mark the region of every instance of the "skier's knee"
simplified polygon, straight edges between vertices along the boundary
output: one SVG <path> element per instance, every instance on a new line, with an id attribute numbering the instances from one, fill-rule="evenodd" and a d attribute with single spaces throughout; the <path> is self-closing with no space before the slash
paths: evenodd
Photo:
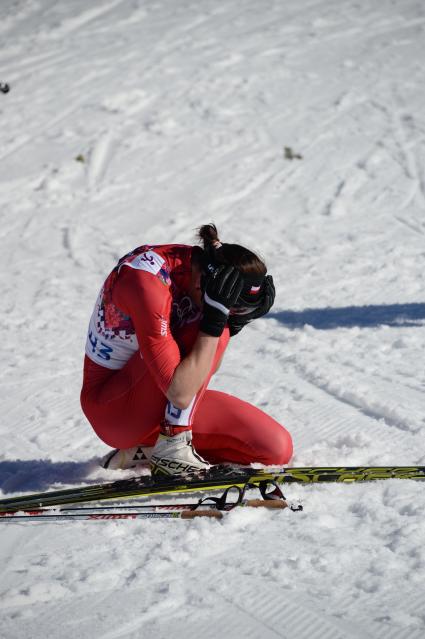
<path id="1" fill-rule="evenodd" d="M 263 463 L 267 465 L 283 465 L 289 462 L 293 453 L 293 445 L 291 436 L 287 430 L 282 427 L 276 432 L 274 437 L 268 442 L 268 445 L 264 451 L 264 459 Z"/>

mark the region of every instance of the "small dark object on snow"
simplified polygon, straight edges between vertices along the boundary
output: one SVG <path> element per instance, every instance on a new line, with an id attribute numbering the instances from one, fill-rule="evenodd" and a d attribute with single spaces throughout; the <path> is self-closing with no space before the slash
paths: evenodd
<path id="1" fill-rule="evenodd" d="M 285 146 L 284 149 L 284 155 L 285 159 L 293 160 L 296 159 L 300 159 L 298 160 L 304 159 L 302 155 L 298 153 L 294 153 L 294 152 L 291 147 Z"/>
<path id="2" fill-rule="evenodd" d="M 10 91 L 10 87 L 9 84 L 1 82 L 0 83 L 0 91 L 5 94 L 9 92 Z"/>

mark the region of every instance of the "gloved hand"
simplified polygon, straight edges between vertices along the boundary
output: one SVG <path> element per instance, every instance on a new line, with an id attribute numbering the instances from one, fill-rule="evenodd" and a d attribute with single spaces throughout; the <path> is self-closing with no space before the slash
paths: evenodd
<path id="1" fill-rule="evenodd" d="M 268 313 L 274 302 L 275 296 L 275 289 L 272 276 L 268 275 L 265 279 L 265 288 L 260 298 L 254 306 L 252 306 L 247 303 L 246 307 L 236 307 L 232 309 L 228 319 L 228 324 L 230 331 L 230 336 L 233 336 L 240 332 L 245 325 L 254 320 L 263 316 Z"/>
<path id="2" fill-rule="evenodd" d="M 204 298 L 203 317 L 200 323 L 200 330 L 205 333 L 218 338 L 224 330 L 229 313 L 230 308 L 235 304 L 238 299 L 243 287 L 243 278 L 240 272 L 234 266 L 221 266 L 207 277 Z"/>

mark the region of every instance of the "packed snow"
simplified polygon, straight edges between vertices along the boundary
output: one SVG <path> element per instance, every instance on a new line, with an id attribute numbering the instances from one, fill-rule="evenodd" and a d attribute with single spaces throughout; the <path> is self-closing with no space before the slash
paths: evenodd
<path id="1" fill-rule="evenodd" d="M 240 242 L 262 253 L 277 285 L 277 301 L 269 316 L 252 324 L 233 340 L 212 386 L 250 401 L 286 425 L 294 438 L 295 452 L 291 465 L 425 465 L 425 83 L 425 6 L 422 0 L 300 0 L 296 3 L 279 0 L 91 0 L 16 0 L 0 3 L 0 79 L 11 91 L 0 94 L 0 242 L 2 331 L 0 488 L 3 496 L 128 476 L 99 469 L 96 460 L 109 450 L 93 433 L 78 404 L 86 329 L 98 289 L 118 257 L 142 243 L 194 242 L 194 228 L 214 220 L 224 241 Z M 220 520 L 0 523 L 1 588 L 1 636 L 7 639 L 62 637 L 116 639 L 145 638 L 355 639 L 419 639 L 425 632 L 425 494 L 421 482 L 393 480 L 360 485 L 287 486 L 286 495 L 304 502 L 303 513 L 239 509 Z"/>

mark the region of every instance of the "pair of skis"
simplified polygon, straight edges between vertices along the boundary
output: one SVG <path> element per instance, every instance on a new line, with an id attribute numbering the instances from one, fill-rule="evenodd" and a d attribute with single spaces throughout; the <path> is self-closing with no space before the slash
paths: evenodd
<path id="1" fill-rule="evenodd" d="M 189 476 L 169 477 L 153 477 L 148 475 L 106 483 L 34 494 L 0 500 L 0 521 L 33 520 L 88 520 L 181 518 L 190 519 L 201 516 L 219 519 L 223 514 L 237 507 L 260 507 L 279 509 L 301 510 L 301 507 L 287 502 L 280 489 L 280 485 L 290 483 L 304 484 L 337 482 L 348 483 L 395 479 L 425 480 L 425 466 L 395 467 L 324 467 L 257 469 L 246 467 L 216 466 L 209 470 Z M 221 497 L 206 497 L 193 504 L 171 504 L 122 506 L 122 500 L 146 498 L 161 495 L 179 495 L 187 493 L 211 493 L 217 491 L 224 491 Z M 246 500 L 246 491 L 251 488 L 259 488 L 262 500 Z M 95 504 L 106 500 L 114 505 L 99 507 Z"/>

